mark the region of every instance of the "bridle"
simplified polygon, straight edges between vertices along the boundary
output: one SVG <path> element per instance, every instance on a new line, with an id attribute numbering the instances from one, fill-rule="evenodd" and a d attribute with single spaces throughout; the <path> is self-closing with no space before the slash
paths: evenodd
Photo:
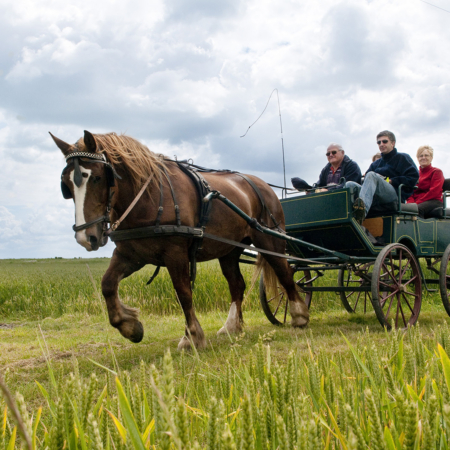
<path id="1" fill-rule="evenodd" d="M 112 189 L 115 185 L 115 179 L 122 179 L 116 172 L 114 168 L 107 160 L 104 154 L 102 153 L 80 152 L 76 151 L 66 155 L 66 161 L 69 166 L 70 160 L 73 160 L 74 168 L 74 182 L 77 187 L 80 187 L 82 182 L 82 173 L 80 167 L 80 158 L 83 158 L 83 162 L 88 163 L 101 163 L 105 165 L 105 169 L 108 188 L 108 194 L 105 214 L 93 220 L 78 226 L 76 224 L 72 227 L 75 232 L 81 231 L 90 227 L 95 224 L 102 223 L 102 227 L 104 234 L 108 229 L 108 225 L 110 222 L 111 203 L 114 192 Z M 69 188 L 62 180 L 61 183 L 61 190 L 64 198 L 67 199 L 73 198 Z M 62 177 L 68 166 L 62 170 Z"/>

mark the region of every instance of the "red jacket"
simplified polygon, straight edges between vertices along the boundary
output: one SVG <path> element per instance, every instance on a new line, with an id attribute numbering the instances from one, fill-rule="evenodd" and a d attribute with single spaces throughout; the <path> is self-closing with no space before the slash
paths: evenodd
<path id="1" fill-rule="evenodd" d="M 420 167 L 419 171 L 420 175 L 417 189 L 414 192 L 412 196 L 408 198 L 407 203 L 422 203 L 431 200 L 438 200 L 442 201 L 443 197 L 442 189 L 444 180 L 444 176 L 441 170 L 430 165 L 424 168 Z"/>

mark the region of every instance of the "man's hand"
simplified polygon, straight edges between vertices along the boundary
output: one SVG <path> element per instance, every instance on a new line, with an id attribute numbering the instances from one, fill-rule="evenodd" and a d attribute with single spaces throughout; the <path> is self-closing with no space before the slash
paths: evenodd
<path id="1" fill-rule="evenodd" d="M 328 190 L 323 188 L 321 189 L 317 189 L 316 188 L 315 193 L 328 192 Z"/>

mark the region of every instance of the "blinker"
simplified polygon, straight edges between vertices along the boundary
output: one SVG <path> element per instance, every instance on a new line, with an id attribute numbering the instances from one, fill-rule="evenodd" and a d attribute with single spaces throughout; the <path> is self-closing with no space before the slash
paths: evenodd
<path id="1" fill-rule="evenodd" d="M 64 199 L 69 199 L 73 198 L 72 195 L 72 194 L 68 186 L 62 181 L 61 182 L 61 188 L 62 194 Z"/>

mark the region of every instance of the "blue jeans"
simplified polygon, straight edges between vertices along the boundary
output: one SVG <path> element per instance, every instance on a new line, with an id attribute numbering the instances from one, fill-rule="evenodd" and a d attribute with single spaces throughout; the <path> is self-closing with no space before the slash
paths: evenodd
<path id="1" fill-rule="evenodd" d="M 363 200 L 365 207 L 365 214 L 367 215 L 372 205 L 378 209 L 392 209 L 392 205 L 398 202 L 398 196 L 396 191 L 393 186 L 384 180 L 381 176 L 374 172 L 369 172 L 365 177 L 362 187 L 358 184 L 352 181 L 346 182 L 345 187 L 347 188 L 351 188 L 357 192 L 359 191 L 359 197 Z"/>

